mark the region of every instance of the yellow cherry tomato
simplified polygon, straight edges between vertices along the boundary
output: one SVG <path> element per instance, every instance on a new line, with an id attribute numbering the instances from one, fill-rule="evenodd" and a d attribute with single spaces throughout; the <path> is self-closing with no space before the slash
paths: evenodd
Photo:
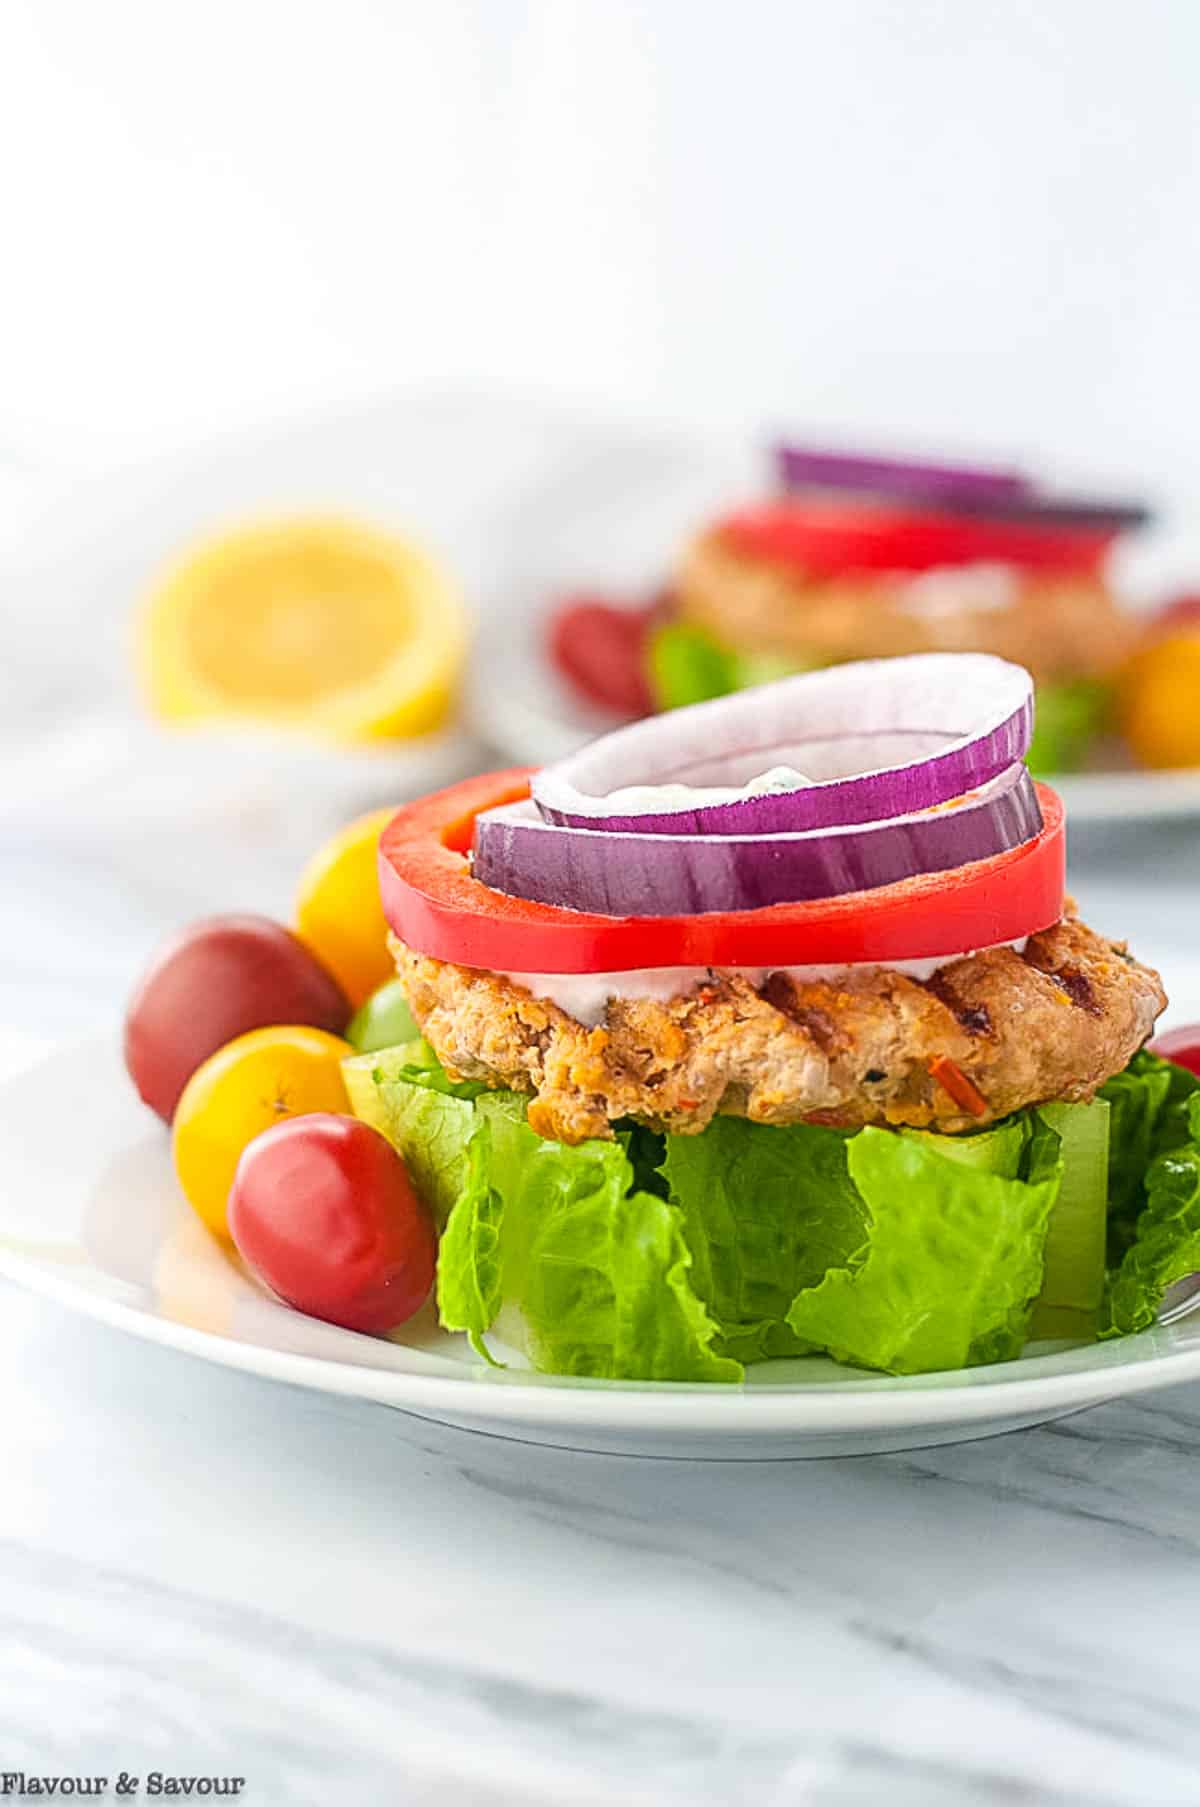
<path id="1" fill-rule="evenodd" d="M 377 867 L 379 838 L 395 810 L 382 809 L 356 819 L 318 850 L 302 874 L 296 898 L 295 932 L 336 978 L 353 1005 L 357 1007 L 396 972 L 386 944 L 387 927 L 380 900 Z"/>
<path id="2" fill-rule="evenodd" d="M 259 1133 L 283 1119 L 315 1112 L 349 1113 L 349 1105 L 339 1062 L 352 1051 L 347 1043 L 332 1034 L 306 1026 L 278 1026 L 251 1031 L 223 1046 L 192 1074 L 178 1102 L 173 1122 L 172 1145 L 176 1174 L 186 1198 L 210 1229 L 228 1237 L 226 1213 L 229 1192 L 242 1150 Z"/>
<path id="3" fill-rule="evenodd" d="M 1121 685 L 1119 703 L 1121 728 L 1137 760 L 1151 768 L 1182 768 L 1200 766 L 1200 632 L 1171 633 L 1148 643 L 1130 662 Z"/>

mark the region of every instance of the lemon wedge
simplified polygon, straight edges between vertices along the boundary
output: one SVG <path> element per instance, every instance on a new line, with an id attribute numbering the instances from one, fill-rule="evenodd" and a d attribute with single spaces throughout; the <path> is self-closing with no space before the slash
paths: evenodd
<path id="1" fill-rule="evenodd" d="M 342 517 L 307 516 L 241 527 L 188 553 L 152 593 L 139 622 L 138 653 L 144 687 L 155 714 L 172 723 L 257 722 L 346 741 L 413 736 L 438 728 L 451 708 L 465 652 L 466 632 L 462 603 L 451 579 L 426 553 L 402 538 Z"/>

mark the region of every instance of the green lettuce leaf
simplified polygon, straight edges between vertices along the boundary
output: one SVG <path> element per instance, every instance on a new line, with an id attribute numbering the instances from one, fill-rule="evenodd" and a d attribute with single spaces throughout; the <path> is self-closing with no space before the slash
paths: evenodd
<path id="1" fill-rule="evenodd" d="M 1026 761 L 1037 776 L 1075 771 L 1083 764 L 1094 742 L 1106 730 L 1112 710 L 1113 694 L 1111 685 L 1093 680 L 1073 680 L 1065 682 L 1039 685 L 1036 692 L 1034 733 Z"/>
<path id="2" fill-rule="evenodd" d="M 732 654 L 734 688 L 738 690 L 757 687 L 803 671 L 817 669 L 817 662 L 795 658 L 784 654 L 741 650 Z"/>
<path id="3" fill-rule="evenodd" d="M 375 1053 L 375 1076 L 377 1085 L 401 1081 L 461 1099 L 474 1100 L 488 1089 L 479 1081 L 452 1080 L 445 1071 L 432 1047 L 421 1038 L 412 1042 Z"/>
<path id="4" fill-rule="evenodd" d="M 1152 1139 L 1159 1146 L 1144 1175 L 1141 1207 L 1133 1221 L 1130 1240 L 1118 1264 L 1110 1271 L 1101 1316 L 1101 1337 L 1124 1335 L 1151 1327 L 1170 1285 L 1200 1270 L 1200 1089 L 1174 1080 Z"/>
<path id="5" fill-rule="evenodd" d="M 656 628 L 650 637 L 647 654 L 647 673 L 654 702 L 658 710 L 667 710 L 725 695 L 738 687 L 733 655 L 702 630 L 681 621 L 670 621 Z"/>
<path id="6" fill-rule="evenodd" d="M 673 1199 L 684 1213 L 697 1291 L 720 1326 L 722 1351 L 748 1362 L 820 1347 L 855 1364 L 906 1372 L 1014 1356 L 1027 1338 L 1033 1301 L 1040 1292 L 1048 1218 L 1063 1178 L 1060 1136 L 1028 1112 L 976 1136 L 949 1138 L 925 1132 L 863 1131 L 854 1134 L 802 1125 L 780 1130 L 719 1117 L 698 1137 L 667 1137 L 664 1164 Z M 1096 1203 L 1102 1225 L 1103 1192 Z"/>
<path id="7" fill-rule="evenodd" d="M 1033 1129 L 1028 1113 L 1007 1119 L 987 1130 L 967 1135 L 951 1137 L 929 1131 L 905 1130 L 904 1134 L 946 1158 L 973 1169 L 1013 1179 L 1028 1176 L 1022 1171 Z"/>
<path id="8" fill-rule="evenodd" d="M 679 1211 L 665 1199 L 635 1188 L 633 1167 L 620 1141 L 591 1140 L 572 1148 L 537 1136 L 526 1124 L 523 1100 L 502 1094 L 480 1100 L 476 1108 L 490 1127 L 490 1179 L 503 1201 L 501 1240 L 503 1272 L 501 1330 L 512 1341 L 517 1324 L 534 1365 L 555 1373 L 622 1378 L 733 1381 L 742 1379 L 741 1365 L 714 1352 L 718 1329 L 691 1285 L 691 1257 Z"/>
<path id="9" fill-rule="evenodd" d="M 978 1170 L 932 1147 L 929 1139 L 867 1127 L 847 1145 L 847 1169 L 871 1217 L 865 1258 L 856 1266 L 839 1266 L 794 1301 L 787 1320 L 798 1336 L 841 1360 L 898 1374 L 945 1370 L 1015 1357 L 1026 1338 L 1034 1302 L 1041 1287 L 1046 1231 L 1062 1173 L 1056 1143 L 1039 1136 L 1035 1176 L 1026 1180 Z"/>
<path id="10" fill-rule="evenodd" d="M 478 1353 L 491 1360 L 482 1337 L 495 1321 L 504 1299 L 501 1242 L 504 1202 L 490 1178 L 491 1133 L 487 1121 L 479 1120 L 468 1144 L 464 1185 L 451 1211 L 440 1242 L 436 1281 L 439 1321 L 447 1328 L 466 1332 Z"/>
<path id="11" fill-rule="evenodd" d="M 1200 1268 L 1200 1083 L 1181 1068 L 1142 1052 L 1092 1105 L 1047 1104 L 970 1137 L 873 1129 L 853 1133 L 805 1125 L 775 1128 L 719 1117 L 700 1136 L 664 1137 L 635 1124 L 619 1125 L 615 1139 L 568 1147 L 534 1135 L 521 1097 L 449 1081 L 426 1043 L 414 1042 L 343 1063 L 353 1108 L 391 1138 L 444 1228 L 438 1266 L 438 1303 L 443 1324 L 467 1332 L 481 1352 L 491 1329 L 547 1372 L 607 1377 L 737 1381 L 745 1363 L 819 1349 L 854 1365 L 901 1373 L 947 1370 L 1016 1356 L 1029 1335 L 1082 1334 L 1098 1321 L 1104 1335 L 1126 1334 L 1151 1324 L 1168 1286 Z M 1106 1214 L 1110 1246 L 1117 1250 L 1098 1311 Z"/>
<path id="12" fill-rule="evenodd" d="M 1167 1061 L 1169 1080 L 1165 1098 L 1158 1118 L 1154 1139 L 1154 1155 L 1179 1150 L 1194 1142 L 1196 1134 L 1195 1098 L 1200 1091 L 1200 1080 L 1186 1068 Z M 1147 1062 L 1157 1061 L 1161 1058 L 1144 1051 L 1137 1059 Z"/>
<path id="13" fill-rule="evenodd" d="M 807 1345 L 788 1324 L 788 1312 L 797 1293 L 818 1283 L 831 1266 L 848 1264 L 863 1254 L 868 1228 L 866 1209 L 846 1170 L 848 1138 L 843 1132 L 812 1126 L 768 1127 L 731 1117 L 718 1117 L 698 1136 L 666 1137 L 664 1169 L 672 1200 L 682 1212 L 694 1266 L 693 1284 L 720 1328 L 720 1350 L 745 1362 L 803 1352 Z"/>
<path id="14" fill-rule="evenodd" d="M 477 1124 L 473 1100 L 481 1087 L 458 1087 L 446 1077 L 429 1046 L 421 1040 L 398 1048 L 345 1058 L 341 1067 L 352 1111 L 385 1135 L 403 1157 L 416 1188 L 440 1224 L 444 1223 L 467 1181 L 467 1149 Z"/>
<path id="15" fill-rule="evenodd" d="M 1032 1142 L 1025 1178 L 1036 1178 L 1049 1162 L 1061 1163 L 1062 1175 L 1046 1238 L 1042 1287 L 1034 1311 L 1030 1334 L 1035 1338 L 1090 1338 L 1095 1334 L 1105 1279 L 1108 1156 L 1110 1105 L 1099 1097 L 1090 1103 L 1053 1103 L 1039 1107 L 1034 1121 L 1057 1142 L 1056 1148 L 1039 1149 L 1037 1138 Z"/>
<path id="16" fill-rule="evenodd" d="M 511 1093 L 489 1093 L 468 1100 L 414 1079 L 404 1071 L 413 1064 L 406 1048 L 388 1072 L 377 1075 L 368 1108 L 408 1162 L 416 1186 L 442 1217 L 452 1206 L 439 1249 L 437 1284 L 439 1315 L 447 1328 L 466 1331 L 478 1349 L 493 1324 L 540 1369 L 565 1375 L 739 1382 L 743 1369 L 713 1349 L 719 1331 L 690 1283 L 691 1258 L 680 1212 L 663 1197 L 637 1188 L 632 1164 L 621 1140 L 586 1142 L 574 1148 L 539 1138 L 526 1123 L 524 1100 Z"/>
<path id="17" fill-rule="evenodd" d="M 358 1053 L 371 1053 L 420 1039 L 420 1030 L 408 1004 L 403 981 L 395 977 L 376 989 L 355 1012 L 345 1031 L 345 1038 Z"/>
<path id="18" fill-rule="evenodd" d="M 1115 1269 L 1135 1239 L 1147 1201 L 1147 1184 L 1151 1166 L 1159 1154 L 1187 1146 L 1190 1139 L 1189 1116 L 1190 1100 L 1200 1089 L 1200 1082 L 1186 1069 L 1142 1049 L 1124 1071 L 1103 1085 L 1100 1096 L 1110 1104 L 1108 1265 Z"/>
<path id="19" fill-rule="evenodd" d="M 1100 1094 L 1110 1104 L 1110 1163 L 1109 1170 L 1110 1258 L 1118 1259 L 1132 1240 L 1137 1215 L 1144 1203 L 1144 1183 L 1159 1123 L 1171 1088 L 1171 1076 L 1168 1064 L 1139 1053 L 1126 1070 L 1108 1081 Z"/>
<path id="20" fill-rule="evenodd" d="M 669 1196 L 669 1188 L 663 1170 L 665 1136 L 631 1119 L 618 1124 L 615 1133 L 633 1168 L 635 1187 L 665 1198 Z"/>
<path id="21" fill-rule="evenodd" d="M 646 665 L 652 698 L 657 710 L 668 710 L 771 682 L 812 667 L 808 662 L 785 654 L 737 650 L 726 646 L 704 630 L 688 622 L 676 620 L 661 624 L 649 638 Z"/>

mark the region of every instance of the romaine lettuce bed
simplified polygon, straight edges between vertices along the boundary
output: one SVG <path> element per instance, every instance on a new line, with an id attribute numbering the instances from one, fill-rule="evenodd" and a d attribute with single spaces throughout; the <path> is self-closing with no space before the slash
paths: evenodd
<path id="1" fill-rule="evenodd" d="M 572 1148 L 541 1139 L 527 1126 L 523 1097 L 450 1082 L 426 1043 L 417 1042 L 345 1062 L 352 1107 L 393 1141 L 443 1227 L 436 1290 L 442 1323 L 467 1333 L 481 1353 L 490 1330 L 545 1372 L 605 1377 L 737 1382 L 750 1362 L 819 1351 L 853 1365 L 898 1374 L 951 1370 L 1015 1357 L 1031 1337 L 1115 1336 L 1151 1325 L 1167 1286 L 1200 1267 L 1200 1083 L 1184 1070 L 1143 1051 L 1090 1105 L 1052 1105 L 1019 1113 L 987 1132 L 958 1138 L 872 1128 L 850 1132 L 805 1125 L 777 1128 L 719 1117 L 699 1136 L 660 1136 L 636 1125 Z"/>

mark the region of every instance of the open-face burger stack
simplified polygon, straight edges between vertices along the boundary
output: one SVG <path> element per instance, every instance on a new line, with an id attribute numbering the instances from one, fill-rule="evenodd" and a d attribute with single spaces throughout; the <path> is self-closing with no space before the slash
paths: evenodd
<path id="1" fill-rule="evenodd" d="M 701 528 L 684 546 L 672 574 L 668 600 L 643 619 L 597 608 L 559 623 L 560 666 L 585 684 L 607 637 L 635 636 L 645 708 L 686 705 L 796 671 L 861 659 L 943 651 L 983 651 L 1026 666 L 1037 684 L 1037 726 L 1029 763 L 1039 772 L 1079 767 L 1112 723 L 1114 685 L 1139 640 L 1136 619 L 1120 605 L 1110 582 L 1111 554 L 1119 537 L 1149 518 L 1141 505 L 1046 494 L 1016 470 L 889 459 L 784 447 L 778 452 L 779 489 L 766 500 L 735 508 Z M 611 699 L 637 706 L 637 691 L 629 680 Z M 590 686 L 601 701 L 611 677 Z"/>
<path id="2" fill-rule="evenodd" d="M 382 837 L 379 877 L 398 970 L 424 1040 L 346 1063 L 354 1107 L 392 1139 L 443 1224 L 437 1297 L 444 1324 L 499 1341 L 548 1371 L 674 1379 L 739 1379 L 747 1362 L 820 1350 L 863 1366 L 905 1373 L 1015 1357 L 1031 1336 L 1139 1329 L 1196 1252 L 1162 1231 L 1173 1188 L 1193 1155 L 1200 1200 L 1200 1107 L 1191 1075 L 1141 1050 L 1166 1000 L 1158 976 L 1078 916 L 1064 894 L 1064 823 L 1057 797 L 1027 774 L 1033 691 L 1026 671 L 984 655 L 933 655 L 836 667 L 620 729 L 554 769 L 490 774 L 402 809 Z"/>

